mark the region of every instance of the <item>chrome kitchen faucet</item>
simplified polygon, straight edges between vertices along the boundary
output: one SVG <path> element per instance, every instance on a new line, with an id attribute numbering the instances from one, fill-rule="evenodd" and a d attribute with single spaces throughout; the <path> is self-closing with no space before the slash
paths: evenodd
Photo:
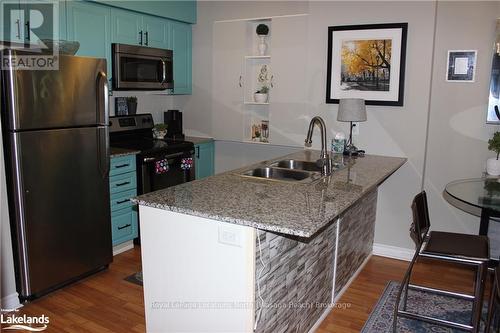
<path id="1" fill-rule="evenodd" d="M 312 141 L 312 137 L 314 126 L 317 123 L 320 128 L 321 132 L 321 158 L 316 162 L 321 164 L 322 170 L 322 176 L 330 175 L 332 170 L 332 165 L 330 157 L 327 151 L 326 124 L 320 116 L 316 116 L 311 119 L 305 142 L 305 147 L 311 147 Z"/>

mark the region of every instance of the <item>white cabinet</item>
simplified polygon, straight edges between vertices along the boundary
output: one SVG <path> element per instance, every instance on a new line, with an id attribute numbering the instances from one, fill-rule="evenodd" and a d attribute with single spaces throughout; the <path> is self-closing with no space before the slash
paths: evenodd
<path id="1" fill-rule="evenodd" d="M 271 64 L 273 76 L 273 86 L 271 90 L 269 111 L 270 135 L 270 142 L 277 144 L 289 145 L 295 142 L 303 142 L 304 136 L 297 137 L 297 126 L 302 126 L 302 122 L 297 116 L 304 114 L 306 107 L 307 90 L 306 85 L 306 74 L 307 52 L 306 44 L 307 32 L 307 16 L 292 16 L 290 17 L 277 17 L 272 19 L 272 30 L 273 38 Z"/>
<path id="2" fill-rule="evenodd" d="M 214 24 L 212 92 L 213 96 L 213 116 L 212 121 L 213 135 L 220 140 L 243 141 L 288 145 L 297 145 L 293 132 L 296 133 L 297 124 L 302 124 L 296 116 L 304 113 L 306 97 L 306 68 L 307 58 L 306 41 L 308 24 L 306 15 L 293 15 L 251 20 L 219 21 Z M 267 83 L 270 88 L 268 101 L 264 103 L 255 102 L 253 95 L 261 86 L 257 78 L 263 66 L 267 69 Z M 267 39 L 268 49 L 264 56 L 258 54 L 259 39 L 255 31 L 257 25 L 262 23 L 268 25 L 270 31 Z M 262 136 L 266 126 L 262 123 L 267 124 L 268 141 Z M 256 139 L 254 134 L 257 127 L 259 132 Z"/>
<path id="3" fill-rule="evenodd" d="M 243 61 L 246 51 L 246 21 L 236 21 L 234 22 L 217 22 L 214 24 L 213 45 L 213 71 L 212 75 L 213 81 L 212 90 L 213 100 L 212 111 L 213 109 L 212 126 L 214 135 L 219 140 L 228 140 L 243 141 L 243 135 L 244 116 L 243 111 L 243 89 L 244 81 L 242 69 Z"/>

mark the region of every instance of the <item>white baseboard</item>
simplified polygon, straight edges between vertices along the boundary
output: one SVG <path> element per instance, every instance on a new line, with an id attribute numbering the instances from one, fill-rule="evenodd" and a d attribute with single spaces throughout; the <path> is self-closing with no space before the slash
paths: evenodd
<path id="1" fill-rule="evenodd" d="M 390 258 L 395 259 L 407 261 L 411 261 L 415 253 L 415 250 L 387 245 L 381 244 L 376 242 L 373 246 L 373 255 L 376 255 Z"/>
<path id="2" fill-rule="evenodd" d="M 2 311 L 14 310 L 22 307 L 23 306 L 19 301 L 18 294 L 17 292 L 12 294 L 11 294 L 2 298 L 1 301 L 1 307 Z"/>
<path id="3" fill-rule="evenodd" d="M 113 256 L 115 256 L 126 251 L 130 250 L 134 248 L 134 245 L 133 240 L 128 240 L 130 241 L 125 242 L 113 247 Z"/>

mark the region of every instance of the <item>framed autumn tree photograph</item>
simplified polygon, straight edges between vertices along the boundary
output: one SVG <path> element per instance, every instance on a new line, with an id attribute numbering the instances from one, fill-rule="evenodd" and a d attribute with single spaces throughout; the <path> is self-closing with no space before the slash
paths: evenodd
<path id="1" fill-rule="evenodd" d="M 404 81 L 407 31 L 407 23 L 393 23 L 389 24 L 338 26 L 328 27 L 328 50 L 326 103 L 338 103 L 340 98 L 360 98 L 365 99 L 367 105 L 381 105 L 402 106 L 404 98 Z"/>

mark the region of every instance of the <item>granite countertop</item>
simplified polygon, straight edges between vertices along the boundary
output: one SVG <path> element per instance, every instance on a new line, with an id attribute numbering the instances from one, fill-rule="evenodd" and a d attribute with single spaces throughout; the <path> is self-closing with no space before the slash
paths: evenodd
<path id="1" fill-rule="evenodd" d="M 316 161 L 319 157 L 319 151 L 305 150 L 217 175 L 142 195 L 131 200 L 140 205 L 237 224 L 253 227 L 264 230 L 302 237 L 311 237 L 352 205 L 359 199 L 381 183 L 405 163 L 406 158 L 388 157 L 371 155 L 355 158 L 346 158 L 341 155 L 334 155 L 334 162 L 343 161 L 347 166 L 329 176 L 308 184 L 241 177 L 238 173 L 258 166 L 267 165 L 275 161 L 292 158 L 297 160 Z"/>
<path id="2" fill-rule="evenodd" d="M 205 137 L 187 136 L 185 138 L 186 141 L 194 142 L 192 143 L 197 144 L 214 141 L 214 139 L 213 138 Z"/>
<path id="3" fill-rule="evenodd" d="M 110 156 L 111 158 L 116 157 L 126 156 L 131 155 L 135 155 L 141 152 L 140 151 L 136 150 L 127 149 L 114 147 L 110 147 Z"/>

